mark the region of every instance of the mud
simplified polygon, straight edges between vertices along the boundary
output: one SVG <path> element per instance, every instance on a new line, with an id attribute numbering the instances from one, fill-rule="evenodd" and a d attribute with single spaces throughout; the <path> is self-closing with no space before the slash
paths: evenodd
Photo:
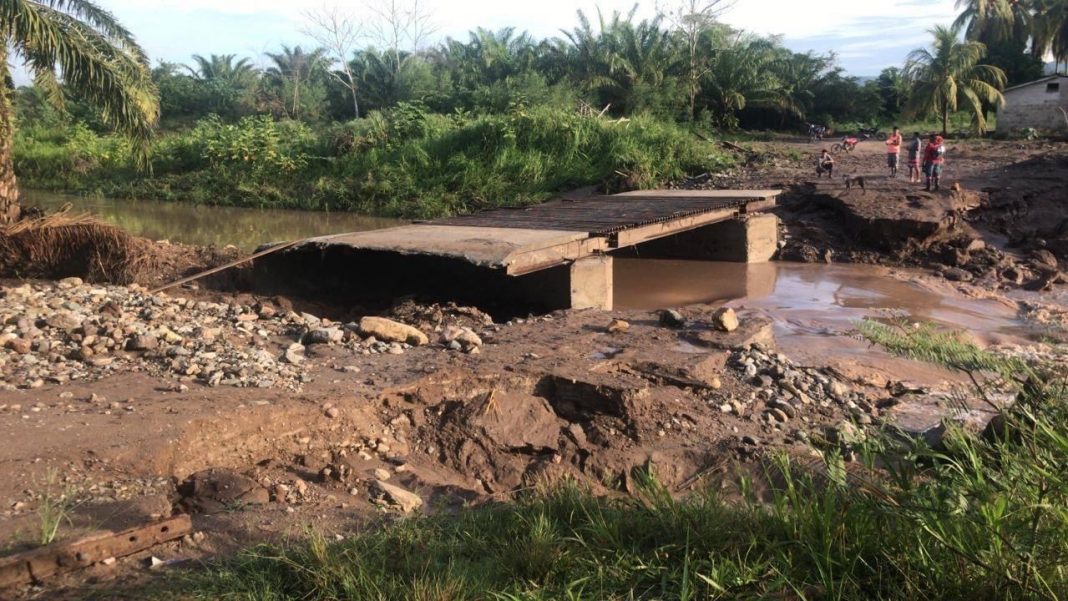
<path id="1" fill-rule="evenodd" d="M 875 141 L 862 142 L 854 152 L 838 155 L 834 179 L 816 178 L 810 167 L 819 145 L 799 143 L 754 143 L 747 166 L 728 177 L 684 184 L 705 187 L 777 187 L 785 190 L 779 201 L 784 244 L 779 257 L 785 260 L 828 263 L 841 262 L 926 267 L 953 281 L 979 280 L 983 288 L 1047 290 L 1066 281 L 1063 272 L 1068 256 L 1068 222 L 1064 216 L 1062 182 L 1068 179 L 1068 144 L 1056 142 L 1001 142 L 985 140 L 947 141 L 947 164 L 941 191 L 926 192 L 921 184 L 909 184 L 906 177 L 890 178 L 885 174 L 883 146 Z M 864 189 L 846 186 L 846 179 L 860 176 L 866 181 Z"/>

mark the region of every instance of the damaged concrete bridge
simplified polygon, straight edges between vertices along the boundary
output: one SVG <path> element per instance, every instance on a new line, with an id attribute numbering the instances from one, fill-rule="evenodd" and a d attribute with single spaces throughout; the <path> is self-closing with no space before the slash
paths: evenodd
<path id="1" fill-rule="evenodd" d="M 378 230 L 342 234 L 310 239 L 257 264 L 258 279 L 269 288 L 296 288 L 302 292 L 338 295 L 365 301 L 390 299 L 406 295 L 482 306 L 517 305 L 532 309 L 583 308 L 611 309 L 613 292 L 613 256 L 767 262 L 777 250 L 778 232 L 776 216 L 762 212 L 775 206 L 778 190 L 651 190 L 612 195 L 562 199 L 527 207 L 502 209 Z"/>

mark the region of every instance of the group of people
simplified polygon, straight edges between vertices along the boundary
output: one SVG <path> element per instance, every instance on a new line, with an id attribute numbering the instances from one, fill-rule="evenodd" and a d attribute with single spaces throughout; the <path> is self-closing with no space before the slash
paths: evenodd
<path id="1" fill-rule="evenodd" d="M 920 183 L 922 174 L 926 181 L 925 190 L 940 190 L 940 183 L 945 161 L 945 149 L 943 137 L 933 133 L 925 144 L 921 135 L 917 131 L 907 145 L 909 177 L 910 183 Z M 904 139 L 898 127 L 894 126 L 892 134 L 886 139 L 887 153 L 887 165 L 892 179 L 898 176 L 900 154 Z M 825 174 L 833 178 L 834 158 L 827 149 L 823 149 L 816 162 L 817 177 L 821 177 Z"/>

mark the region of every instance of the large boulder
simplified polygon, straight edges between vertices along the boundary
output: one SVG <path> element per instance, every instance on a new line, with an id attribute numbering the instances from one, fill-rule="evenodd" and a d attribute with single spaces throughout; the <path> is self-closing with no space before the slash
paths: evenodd
<path id="1" fill-rule="evenodd" d="M 384 318 L 371 316 L 362 318 L 359 324 L 359 333 L 365 337 L 373 337 L 378 340 L 388 342 L 404 342 L 416 346 L 429 344 L 428 336 L 414 327 Z"/>

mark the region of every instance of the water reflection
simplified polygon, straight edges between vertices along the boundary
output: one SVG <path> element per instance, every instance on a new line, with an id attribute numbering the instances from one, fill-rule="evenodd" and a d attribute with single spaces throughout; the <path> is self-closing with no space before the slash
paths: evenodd
<path id="1" fill-rule="evenodd" d="M 84 197 L 29 190 L 23 192 L 23 203 L 28 206 L 38 206 L 47 210 L 54 210 L 69 202 L 79 211 L 87 211 L 136 235 L 156 240 L 166 240 L 191 244 L 224 246 L 230 244 L 250 251 L 261 244 L 346 232 L 378 229 L 406 223 L 400 220 L 364 216 L 348 213 L 334 213 L 272 209 L 256 209 L 228 207 L 198 206 L 184 203 Z"/>
<path id="2" fill-rule="evenodd" d="M 950 287 L 939 288 L 915 279 L 896 277 L 886 268 L 867 265 L 824 265 L 772 263 L 750 265 L 729 263 L 616 258 L 614 265 L 615 289 L 614 306 L 620 309 L 650 310 L 694 304 L 727 302 L 765 313 L 775 321 L 778 335 L 799 337 L 811 342 L 813 337 L 840 335 L 853 329 L 855 322 L 866 317 L 902 315 L 914 320 L 931 321 L 956 329 L 967 330 L 990 342 L 1034 336 L 1018 318 L 1015 306 L 995 300 L 964 297 Z"/>

